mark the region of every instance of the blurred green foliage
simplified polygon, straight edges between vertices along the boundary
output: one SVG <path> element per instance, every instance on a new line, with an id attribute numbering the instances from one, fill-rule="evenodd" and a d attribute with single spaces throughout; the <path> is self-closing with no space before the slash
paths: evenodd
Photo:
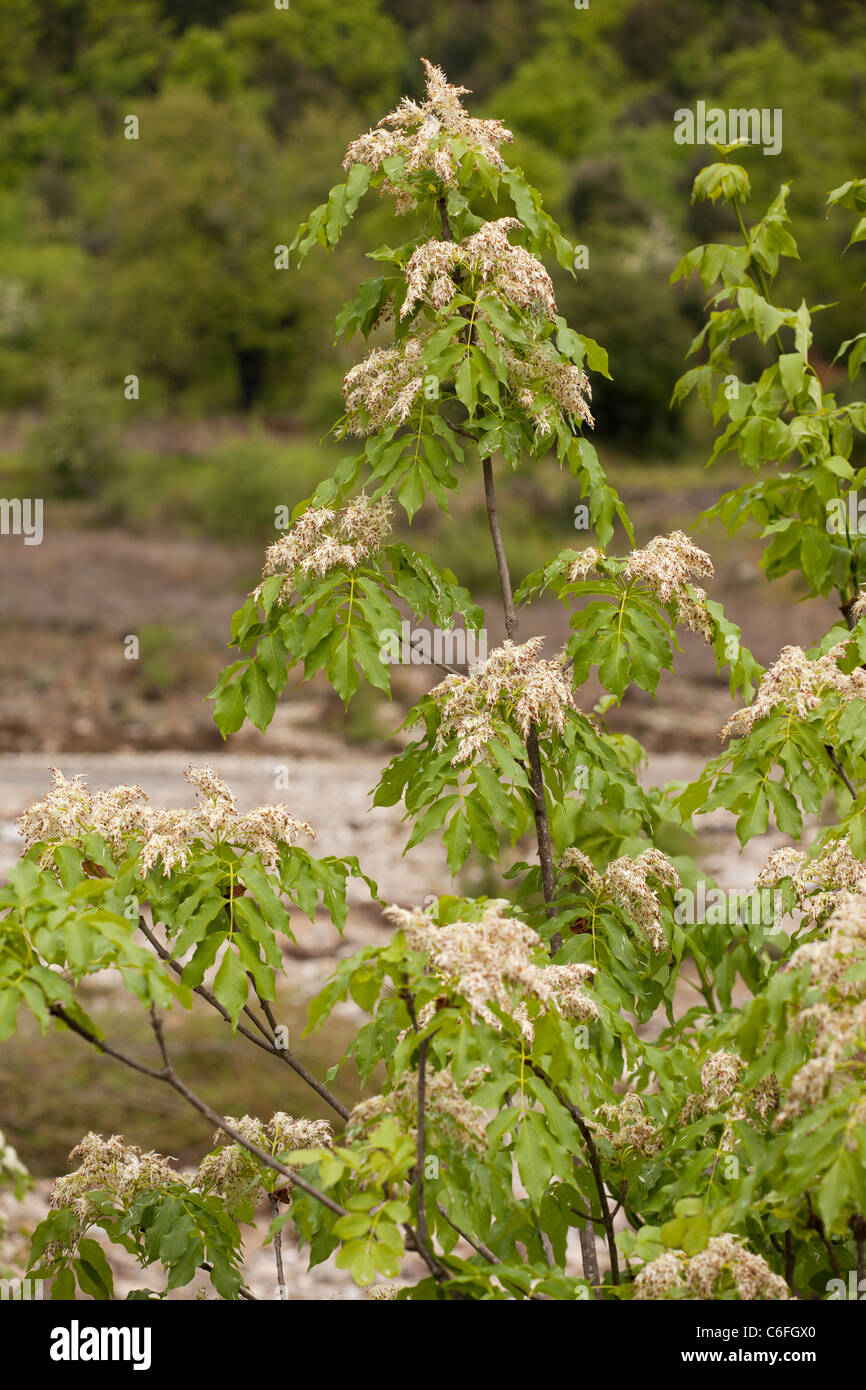
<path id="1" fill-rule="evenodd" d="M 381 211 L 373 204 L 338 256 L 313 256 L 303 279 L 275 266 L 276 248 L 290 242 L 294 226 L 336 180 L 346 143 L 402 96 L 420 92 L 422 53 L 472 90 L 475 113 L 500 116 L 515 133 L 514 159 L 527 169 L 570 236 L 587 248 L 589 263 L 576 282 L 557 277 L 562 313 L 609 348 L 614 382 L 598 384 L 594 404 L 600 438 L 647 454 L 677 447 L 683 419 L 668 412 L 670 392 L 703 307 L 695 287 L 668 289 L 668 274 L 689 244 L 738 235 L 726 209 L 689 204 L 688 189 L 709 150 L 673 143 L 674 111 L 702 99 L 710 105 L 783 108 L 783 148 L 779 157 L 748 156 L 756 206 L 762 206 L 782 179 L 794 183 L 790 206 L 813 291 L 836 306 L 820 317 L 816 353 L 859 331 L 859 263 L 839 256 L 846 230 L 823 217 L 825 191 L 862 170 L 866 86 L 866 8 L 856 0 L 728 0 L 592 0 L 580 11 L 571 0 L 292 0 L 285 10 L 266 0 L 5 0 L 0 18 L 0 409 L 33 408 L 48 415 L 32 450 L 62 488 L 86 494 L 110 472 L 110 445 L 92 418 L 100 389 L 116 397 L 125 418 L 196 417 L 241 408 L 321 431 L 338 414 L 340 373 L 360 354 L 359 344 L 333 350 L 333 314 L 363 274 L 361 247 L 375 242 Z M 808 292 L 801 266 L 793 262 L 779 291 L 787 302 Z M 124 403 L 122 379 L 131 372 L 141 379 L 140 401 Z M 69 423 L 68 458 L 56 439 L 64 417 Z M 129 115 L 138 117 L 139 139 L 125 139 Z"/>

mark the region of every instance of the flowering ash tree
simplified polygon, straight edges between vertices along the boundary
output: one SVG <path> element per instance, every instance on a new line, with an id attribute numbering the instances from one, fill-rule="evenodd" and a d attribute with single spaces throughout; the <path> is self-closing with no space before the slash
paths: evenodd
<path id="1" fill-rule="evenodd" d="M 829 502 L 845 502 L 862 475 L 849 460 L 866 405 L 836 405 L 809 362 L 810 312 L 773 306 L 766 282 L 794 249 L 781 196 L 750 232 L 740 214 L 746 172 L 724 161 L 698 176 L 696 195 L 734 200 L 745 243 L 698 247 L 679 269 L 720 285 L 699 343 L 708 359 L 682 379 L 729 419 L 715 452 L 736 448 L 755 478 L 713 509 L 733 528 L 754 517 L 767 537 L 767 575 L 799 570 L 814 593 L 837 591 L 844 620 L 808 652 L 790 647 L 764 672 L 708 592 L 711 558 L 681 531 L 636 548 L 629 519 L 585 434 L 592 428 L 590 372 L 607 375 L 606 353 L 559 315 L 545 255 L 571 270 L 574 251 L 506 153 L 512 137 L 498 121 L 472 118 L 441 71 L 427 63 L 427 100 L 403 104 L 346 151 L 346 178 L 298 231 L 294 252 L 334 248 L 368 190 L 392 201 L 406 240 L 371 253 L 379 269 L 338 316 L 338 332 L 378 342 L 346 376 L 340 434 L 358 443 L 266 554 L 262 581 L 233 619 L 237 655 L 214 691 L 216 721 L 225 736 L 248 720 L 266 730 L 291 668 L 324 675 L 347 704 L 362 682 L 390 693 L 381 632 L 400 631 L 404 615 L 477 631 L 484 616 L 455 576 L 392 536 L 392 518 L 462 490 L 485 507 L 504 606 L 505 641 L 471 670 L 448 669 L 406 718 L 406 741 L 381 774 L 374 803 L 405 808 L 409 847 L 440 836 L 454 876 L 473 850 L 505 871 L 510 897 L 440 896 L 384 908 L 391 940 L 344 960 L 309 1010 L 314 1030 L 348 997 L 368 1016 L 344 1058 L 380 1087 L 350 1110 L 283 1045 L 272 1006 L 293 910 L 325 909 L 340 931 L 356 861 L 312 854 L 313 828 L 276 805 L 241 814 L 227 785 L 211 769 L 190 769 L 197 809 L 159 812 L 136 786 L 95 793 L 62 777 L 20 823 L 28 848 L 1 895 L 0 1028 L 8 1035 L 20 1006 L 178 1092 L 213 1126 L 215 1148 L 190 1175 L 113 1137 L 85 1136 L 33 1240 L 32 1273 L 53 1280 L 54 1296 L 111 1296 L 111 1274 L 94 1227 L 180 1288 L 204 1267 L 222 1298 L 250 1297 L 242 1282 L 242 1228 L 267 1197 L 280 1284 L 282 1228 L 289 1222 L 315 1264 L 332 1257 L 378 1297 L 395 1297 L 407 1250 L 422 1273 L 401 1299 L 782 1299 L 827 1297 L 833 1280 L 863 1269 L 866 1234 L 866 912 L 864 540 L 826 527 Z M 605 713 L 633 685 L 653 695 L 685 632 L 708 644 L 744 704 L 722 732 L 728 746 L 692 787 L 643 788 L 639 744 L 606 728 Z M 302 1077 L 332 1111 L 331 1123 L 287 1115 L 221 1117 L 187 1087 L 172 1062 L 161 1018 L 198 994 L 239 1037 Z M 774 823 L 796 841 L 830 795 L 838 817 L 809 849 L 774 852 L 755 886 L 773 889 L 777 914 L 726 908 L 691 922 L 678 906 L 699 881 L 694 863 L 670 852 L 698 809 L 733 811 L 742 842 Z M 496 481 L 552 452 L 571 472 L 592 518 L 594 545 L 561 553 L 514 592 L 497 510 Z M 151 1016 L 153 1064 L 120 1054 L 84 1011 L 78 984 L 110 967 Z M 778 358 L 732 399 L 732 347 L 747 332 L 778 346 Z M 531 599 L 549 591 L 569 609 L 571 637 L 555 656 L 532 625 Z M 866 186 L 861 180 L 831 196 L 863 214 Z M 608 694 L 589 710 L 580 695 L 591 670 Z M 626 538 L 622 555 L 609 550 L 617 519 Z M 847 346 L 853 371 L 865 357 L 860 340 Z"/>

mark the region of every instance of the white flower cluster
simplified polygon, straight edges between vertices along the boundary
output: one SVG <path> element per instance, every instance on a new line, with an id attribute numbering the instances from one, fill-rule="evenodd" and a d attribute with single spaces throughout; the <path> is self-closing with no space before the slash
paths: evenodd
<path id="1" fill-rule="evenodd" d="M 839 643 L 818 659 L 811 660 L 799 646 L 787 646 L 782 649 L 779 659 L 762 677 L 757 694 L 752 704 L 734 713 L 721 731 L 719 738 L 738 737 L 748 734 L 758 720 L 781 708 L 800 720 L 806 720 L 832 691 L 839 695 L 839 705 L 843 706 L 858 698 L 866 700 L 866 671 L 859 667 L 850 673 L 844 673 L 837 663 L 845 652 L 846 643 Z"/>
<path id="2" fill-rule="evenodd" d="M 71 1152 L 68 1161 L 80 1160 L 80 1167 L 74 1172 L 56 1179 L 50 1192 L 49 1204 L 52 1209 L 70 1208 L 82 1222 L 87 1222 L 95 1210 L 92 1198 L 96 1192 L 107 1192 L 113 1195 L 121 1206 L 128 1206 L 140 1192 L 154 1190 L 163 1190 L 173 1184 L 185 1184 L 185 1177 L 171 1166 L 171 1160 L 155 1152 L 142 1152 L 137 1146 L 127 1145 L 121 1135 L 113 1135 L 108 1139 L 90 1131 Z"/>
<path id="3" fill-rule="evenodd" d="M 459 742 L 451 762 L 454 767 L 466 764 L 479 755 L 485 760 L 486 745 L 496 737 L 495 718 L 515 724 L 525 739 L 534 725 L 542 734 L 563 733 L 567 712 L 575 707 L 562 656 L 551 662 L 538 657 L 544 637 L 536 637 L 519 646 L 507 640 L 466 675 L 450 674 L 429 693 L 439 708 L 440 718 L 436 746 L 439 751 L 455 736 Z"/>
<path id="4" fill-rule="evenodd" d="M 634 1093 L 629 1093 L 617 1104 L 607 1104 L 597 1108 L 592 1124 L 593 1131 L 607 1140 L 619 1156 L 633 1154 L 648 1160 L 655 1158 L 661 1151 L 663 1144 L 661 1132 L 647 1117 L 641 1097 Z"/>
<path id="5" fill-rule="evenodd" d="M 807 965 L 811 966 L 810 985 L 819 991 L 817 1002 L 803 1005 L 797 1013 L 797 1026 L 815 1028 L 811 1057 L 795 1074 L 784 1104 L 776 1118 L 776 1125 L 812 1110 L 829 1096 L 837 1095 L 856 1082 L 861 1082 L 861 1107 L 866 1048 L 866 980 L 846 978 L 853 967 L 866 965 L 866 894 L 844 894 L 829 923 L 829 934 L 826 939 L 804 943 L 793 954 L 784 969 L 794 970 Z"/>
<path id="6" fill-rule="evenodd" d="M 416 248 L 406 266 L 407 293 L 400 314 L 403 319 L 413 312 L 419 303 L 424 302 L 439 311 L 458 293 L 458 279 L 468 276 L 495 297 L 531 311 L 541 313 L 552 322 L 557 313 L 552 282 L 542 263 L 523 247 L 511 245 L 507 232 L 523 227 L 522 223 L 513 216 L 482 224 L 479 230 L 461 242 L 429 240 Z"/>
<path id="7" fill-rule="evenodd" d="M 363 561 L 379 550 L 384 539 L 390 533 L 392 510 L 389 495 L 373 500 L 362 494 L 339 512 L 326 508 L 312 508 L 303 513 L 291 528 L 267 549 L 263 577 L 281 574 L 286 578 L 279 597 L 281 602 L 289 602 L 295 591 L 295 570 L 300 569 L 306 577 L 312 573 L 321 577 L 338 567 L 354 570 Z M 260 584 L 253 594 L 257 596 L 262 592 Z"/>
<path id="8" fill-rule="evenodd" d="M 184 776 L 195 787 L 198 803 L 194 809 L 154 810 L 140 786 L 120 786 L 92 794 L 79 776 L 68 782 L 57 768 L 52 768 L 52 786 L 48 796 L 25 811 L 16 823 L 28 849 L 39 842 L 48 844 L 39 864 L 44 868 L 52 863 L 55 844 L 80 841 L 85 834 L 94 832 L 102 836 L 117 855 L 132 841 L 141 841 L 140 869 L 143 876 L 161 860 L 165 876 L 175 867 L 187 868 L 196 843 L 214 844 L 221 841 L 258 853 L 267 867 L 274 870 L 279 862 L 281 845 L 294 846 L 301 836 L 315 837 L 311 825 L 292 816 L 284 805 L 262 806 L 243 814 L 236 811 L 232 791 L 214 769 L 190 766 Z"/>
<path id="9" fill-rule="evenodd" d="M 405 424 L 424 385 L 425 375 L 420 359 L 425 345 L 423 337 L 411 336 L 392 347 L 375 349 L 360 363 L 349 370 L 342 383 L 346 412 L 345 433 L 360 436 L 378 431 L 392 424 Z"/>
<path id="10" fill-rule="evenodd" d="M 531 344 L 520 357 L 503 339 L 499 344 L 517 404 L 534 420 L 536 436 L 542 436 L 553 431 L 557 423 L 557 408 L 561 416 L 569 416 L 593 428 L 594 421 L 589 404 L 592 394 L 589 379 L 582 369 L 553 355 L 547 344 L 539 343 Z M 539 385 L 553 396 L 554 404 L 536 408 L 536 391 Z"/>
<path id="11" fill-rule="evenodd" d="M 391 923 L 404 931 L 409 948 L 427 953 L 427 967 L 467 1000 L 473 1021 L 480 1019 L 501 1032 L 501 1022 L 489 1007 L 493 1005 L 515 1021 L 530 1045 L 535 1034 L 527 1010 L 527 1000 L 532 999 L 547 1007 L 554 1003 L 563 1017 L 581 1023 L 598 1017 L 597 1005 L 585 991 L 595 972 L 589 965 L 538 965 L 533 957 L 544 951 L 544 943 L 533 929 L 517 918 L 503 916 L 506 900 L 491 900 L 486 906 L 479 921 L 463 921 L 439 927 L 429 914 L 419 909 L 408 911 L 392 905 L 385 912 Z M 515 1002 L 514 992 L 523 997 Z"/>
<path id="12" fill-rule="evenodd" d="M 845 835 L 838 840 L 828 841 L 814 857 L 792 847 L 784 847 L 772 852 L 760 870 L 755 880 L 757 887 L 773 887 L 786 878 L 790 878 L 799 909 L 804 913 L 806 925 L 817 924 L 825 919 L 838 905 L 844 892 L 866 893 L 866 864 L 856 858 L 850 847 L 849 837 Z"/>
<path id="13" fill-rule="evenodd" d="M 402 157 L 404 174 L 409 175 L 420 170 L 429 170 L 448 188 L 456 185 L 456 162 L 449 142 L 456 138 L 499 170 L 504 166 L 499 147 L 514 138 L 500 121 L 475 119 L 467 114 L 459 98 L 470 90 L 450 85 L 442 69 L 422 59 L 426 73 L 427 100 L 419 104 L 406 98 L 374 128 L 351 143 L 344 158 L 344 168 L 362 162 L 377 172 L 387 158 Z M 417 203 L 405 188 L 396 188 L 386 179 L 381 191 L 395 194 L 398 214 L 412 210 Z"/>
<path id="14" fill-rule="evenodd" d="M 257 1203 L 265 1196 L 261 1182 L 261 1165 L 254 1155 L 240 1145 L 226 1142 L 227 1137 L 221 1129 L 213 1135 L 213 1142 L 223 1146 L 205 1157 L 190 1182 L 195 1190 L 219 1195 L 230 1212 L 245 1202 Z M 267 1123 L 247 1115 L 238 1118 L 224 1116 L 224 1123 L 248 1141 L 255 1144 L 273 1157 L 283 1158 L 295 1150 L 333 1148 L 333 1132 L 328 1122 L 296 1118 L 283 1112 L 276 1112 Z M 280 1176 L 280 1189 L 283 1196 L 289 1197 L 292 1187 L 291 1179 Z"/>
<path id="15" fill-rule="evenodd" d="M 636 1300 L 658 1300 L 675 1291 L 685 1289 L 692 1298 L 710 1300 L 716 1297 L 720 1280 L 725 1274 L 729 1275 L 741 1300 L 788 1300 L 791 1296 L 786 1282 L 773 1272 L 762 1257 L 747 1250 L 737 1237 L 726 1233 L 710 1239 L 705 1249 L 690 1257 L 680 1250 L 667 1251 L 643 1267 L 634 1281 L 633 1295 Z"/>
<path id="16" fill-rule="evenodd" d="M 649 886 L 650 878 L 675 890 L 681 886 L 679 875 L 675 867 L 664 853 L 654 847 L 644 850 L 635 861 L 626 855 L 609 863 L 600 875 L 588 855 L 577 847 L 565 849 L 560 861 L 561 868 L 578 870 L 592 892 L 600 899 L 605 899 L 621 907 L 656 953 L 667 948 L 661 923 L 658 893 Z"/>
<path id="17" fill-rule="evenodd" d="M 710 556 L 692 543 L 682 531 L 676 531 L 667 536 L 657 535 L 645 547 L 630 552 L 622 577 L 626 582 L 637 581 L 645 585 L 661 604 L 676 603 L 676 620 L 712 643 L 714 632 L 713 620 L 706 606 L 707 594 L 691 580 L 714 575 L 714 569 Z M 572 562 L 567 575 L 569 582 L 584 581 L 593 569 L 602 569 L 606 558 L 604 552 L 594 547 L 586 547 Z"/>
<path id="18" fill-rule="evenodd" d="M 720 1050 L 709 1055 L 703 1065 L 701 1073 L 702 1093 L 689 1096 L 680 1115 L 680 1124 L 688 1124 L 701 1115 L 723 1112 L 724 1128 L 718 1147 L 720 1152 L 731 1152 L 737 1140 L 733 1130 L 734 1122 L 749 1120 L 749 1109 L 755 1111 L 763 1121 L 779 1106 L 780 1090 L 777 1077 L 772 1072 L 752 1088 L 744 1089 L 740 1086 L 745 1064 L 737 1054 Z"/>
<path id="19" fill-rule="evenodd" d="M 477 1079 L 471 1075 L 461 1086 L 446 1067 L 437 1071 L 427 1068 L 425 1072 L 425 1110 L 433 1124 L 451 1140 L 480 1154 L 485 1153 L 487 1148 L 486 1131 L 487 1117 L 484 1111 L 470 1102 L 465 1093 L 477 1084 Z M 409 1070 L 403 1074 L 397 1086 L 386 1095 L 378 1095 L 359 1102 L 350 1113 L 348 1129 L 365 1129 L 385 1115 L 398 1115 L 406 1122 L 408 1131 L 413 1137 L 417 1132 L 418 1106 L 418 1078 L 416 1072 Z"/>

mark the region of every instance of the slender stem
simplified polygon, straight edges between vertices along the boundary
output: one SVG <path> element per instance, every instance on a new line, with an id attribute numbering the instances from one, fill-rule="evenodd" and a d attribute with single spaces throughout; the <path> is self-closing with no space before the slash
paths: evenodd
<path id="1" fill-rule="evenodd" d="M 58 1005 L 53 1005 L 49 1011 L 67 1026 L 99 1051 L 114 1058 L 132 1069 L 169 1085 L 216 1128 L 254 1156 L 265 1166 L 290 1179 L 293 1184 L 339 1216 L 347 1215 L 347 1211 L 304 1179 L 233 1129 L 180 1079 L 169 1061 L 161 1024 L 152 1010 L 152 1023 L 164 1063 L 163 1070 L 159 1071 L 139 1063 L 97 1037 L 74 1020 Z"/>
<path id="2" fill-rule="evenodd" d="M 238 1021 L 236 1031 L 257 1046 L 290 1067 L 299 1076 L 345 1121 L 350 1113 L 349 1109 L 288 1050 L 277 1046 L 275 1041 L 269 1037 L 258 1019 L 249 1014 L 267 1040 L 263 1042 Z M 180 979 L 183 974 L 183 967 L 174 959 L 147 925 L 143 918 L 139 916 L 139 928 L 164 962 Z M 219 1013 L 224 1020 L 231 1023 L 229 1012 L 203 984 L 193 990 Z"/>
<path id="3" fill-rule="evenodd" d="M 597 1148 L 591 1131 L 581 1110 L 560 1089 L 542 1068 L 530 1059 L 528 1065 L 535 1075 L 545 1083 L 562 1106 L 567 1110 L 577 1127 L 586 1147 L 588 1161 L 601 1203 L 602 1222 L 605 1232 L 611 1264 L 611 1279 L 615 1285 L 619 1283 L 619 1266 L 612 1215 L 609 1206 Z"/>
<path id="4" fill-rule="evenodd" d="M 579 1237 L 584 1278 L 595 1289 L 601 1285 L 601 1279 L 594 1233 L 592 1225 L 591 1212 L 591 1205 L 587 1198 L 586 1203 L 586 1219 L 579 1228 Z"/>
<path id="5" fill-rule="evenodd" d="M 504 610 L 506 633 L 509 639 L 515 643 L 518 639 L 518 621 L 515 607 L 508 563 L 499 522 L 493 470 L 491 460 L 487 457 L 482 464 L 486 505 L 490 532 L 495 554 Z"/>
<path id="6" fill-rule="evenodd" d="M 417 1152 L 415 1170 L 415 1183 L 417 1195 L 417 1231 L 419 1242 L 429 1249 L 428 1231 L 424 1189 L 426 1093 L 426 1061 L 429 1042 L 429 1037 L 424 1037 L 419 1044 L 417 1096 Z"/>
<path id="7" fill-rule="evenodd" d="M 288 1301 L 288 1295 L 283 1264 L 282 1245 L 282 1230 L 278 1229 L 274 1236 L 274 1250 L 279 1297 L 281 1301 Z M 268 1194 L 273 1215 L 275 1219 L 279 1214 L 279 1202 L 273 1194 Z"/>
<path id="8" fill-rule="evenodd" d="M 556 917 L 555 898 L 555 876 L 545 798 L 543 773 L 536 726 L 530 727 L 526 741 L 536 834 L 542 881 L 542 887 L 548 919 Z M 496 559 L 503 604 L 507 637 L 514 643 L 518 638 L 518 622 L 507 558 L 499 522 L 493 470 L 491 460 L 486 458 L 483 462 L 484 491 L 490 532 Z M 554 957 L 562 946 L 562 934 L 557 930 L 550 939 L 550 955 Z"/>
<path id="9" fill-rule="evenodd" d="M 831 745 L 825 743 L 825 749 L 834 768 L 854 800 L 856 801 L 858 793 L 847 774 L 838 757 L 835 751 Z"/>

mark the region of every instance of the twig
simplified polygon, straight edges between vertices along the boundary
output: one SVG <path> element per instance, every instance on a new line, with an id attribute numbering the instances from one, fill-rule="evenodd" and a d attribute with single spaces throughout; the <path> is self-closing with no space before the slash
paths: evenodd
<path id="1" fill-rule="evenodd" d="M 415 1182 L 417 1194 L 417 1230 L 419 1241 L 428 1248 L 428 1231 L 425 1200 L 424 1177 L 425 1155 L 426 1082 L 426 1060 L 429 1043 L 429 1038 L 424 1036 L 419 1045 L 418 1061 L 417 1104 L 418 1108 L 417 1119 L 417 1152 L 415 1170 Z"/>
<path id="2" fill-rule="evenodd" d="M 555 881 L 541 761 L 536 727 L 531 725 L 526 741 L 536 834 L 547 918 L 556 918 L 555 897 Z M 507 558 L 499 522 L 492 461 L 488 458 L 483 461 L 483 476 L 488 522 L 496 560 L 502 598 L 507 636 L 513 642 L 518 641 L 518 622 Z M 550 955 L 554 957 L 562 946 L 562 934 L 557 930 L 550 939 Z"/>
<path id="3" fill-rule="evenodd" d="M 611 1277 L 613 1284 L 619 1284 L 619 1267 L 612 1216 L 609 1206 L 597 1148 L 582 1111 L 565 1095 L 540 1066 L 530 1060 L 528 1064 L 533 1073 L 546 1084 L 560 1104 L 566 1109 L 576 1124 L 586 1147 L 588 1161 L 600 1199 L 602 1216 L 611 1264 Z"/>
<path id="4" fill-rule="evenodd" d="M 262 1041 L 239 1021 L 236 1031 L 261 1049 L 285 1063 L 298 1075 L 345 1121 L 350 1113 L 349 1109 L 286 1048 L 277 1047 L 275 1042 L 264 1033 L 266 1041 Z M 140 916 L 139 927 L 158 955 L 180 979 L 183 974 L 183 968 L 170 954 Z M 205 985 L 198 985 L 192 990 L 218 1012 L 225 1021 L 232 1023 L 228 1011 Z M 261 1024 L 252 1016 L 262 1032 Z"/>
<path id="5" fill-rule="evenodd" d="M 289 1178 L 295 1185 L 339 1216 L 347 1215 L 347 1211 L 292 1170 L 286 1167 L 262 1149 L 225 1124 L 224 1120 L 180 1079 L 169 1061 L 160 1072 L 139 1063 L 95 1036 L 69 1016 L 61 1006 L 55 1004 L 50 1007 L 50 1012 L 74 1032 L 101 1052 L 114 1058 L 132 1069 L 169 1085 L 217 1129 L 229 1136 L 234 1142 L 248 1151 L 267 1167 Z M 152 1009 L 151 1020 L 164 1062 L 167 1052 L 160 1019 Z"/>
<path id="6" fill-rule="evenodd" d="M 858 794 L 856 789 L 849 778 L 840 761 L 835 751 L 831 745 L 825 743 L 825 749 L 834 768 L 842 780 L 854 800 L 856 801 Z"/>
<path id="7" fill-rule="evenodd" d="M 274 1235 L 274 1249 L 279 1297 L 281 1301 L 288 1301 L 288 1296 L 283 1265 L 282 1250 L 282 1232 L 279 1228 Z M 273 1194 L 268 1194 L 273 1215 L 275 1219 L 279 1214 L 279 1202 Z"/>

